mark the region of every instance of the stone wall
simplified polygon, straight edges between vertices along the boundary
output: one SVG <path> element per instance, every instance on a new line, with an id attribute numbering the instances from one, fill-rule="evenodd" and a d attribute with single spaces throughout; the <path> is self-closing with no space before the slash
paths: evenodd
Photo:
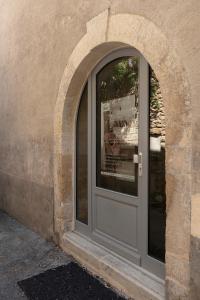
<path id="1" fill-rule="evenodd" d="M 151 71 L 150 74 L 150 134 L 151 136 L 160 137 L 161 144 L 164 148 L 165 146 L 165 138 L 166 134 L 165 129 L 166 125 L 165 118 L 165 110 L 164 103 L 159 83 L 153 71 Z"/>
<path id="2" fill-rule="evenodd" d="M 0 17 L 1 21 L 0 34 L 0 191 L 0 207 L 49 239 L 54 235 L 54 210 L 60 210 L 59 220 L 68 218 L 71 222 L 71 207 L 65 202 L 55 208 L 53 204 L 58 195 L 54 198 L 54 157 L 57 157 L 56 167 L 62 160 L 61 176 L 67 168 L 72 176 L 72 165 L 69 142 L 72 137 L 71 132 L 64 133 L 69 139 L 64 144 L 65 150 L 62 154 L 54 148 L 53 128 L 56 102 L 61 79 L 66 65 L 73 50 L 89 29 L 85 27 L 87 22 L 109 7 L 109 18 L 118 14 L 128 14 L 117 18 L 126 23 L 130 21 L 129 15 L 135 16 L 137 26 L 129 28 L 124 35 L 134 28 L 134 34 L 130 31 L 130 38 L 137 36 L 135 43 L 153 66 L 161 84 L 162 96 L 168 101 L 166 127 L 170 129 L 165 137 L 169 147 L 166 161 L 169 171 L 167 175 L 167 193 L 169 201 L 167 207 L 167 241 L 167 290 L 169 299 L 188 299 L 188 280 L 191 280 L 191 299 L 198 299 L 199 291 L 199 278 L 198 267 L 200 263 L 199 247 L 200 233 L 199 221 L 200 195 L 199 157 L 200 149 L 199 121 L 200 109 L 199 99 L 200 89 L 199 77 L 200 43 L 199 26 L 200 2 L 196 0 L 184 1 L 180 0 L 146 1 L 135 0 L 95 1 L 76 0 L 76 5 L 71 1 L 38 0 L 6 1 L 0 0 Z M 70 177 L 64 179 L 59 177 L 60 195 L 64 195 L 65 200 L 71 197 L 71 181 Z M 74 122 L 69 110 L 74 110 L 72 98 L 70 101 L 70 90 L 68 96 L 69 108 L 62 112 L 69 122 Z M 191 277 L 188 277 L 188 246 L 190 242 L 189 230 L 192 224 L 192 231 L 190 265 Z M 92 65 L 86 59 L 85 64 L 85 72 L 76 75 L 81 79 Z M 120 35 L 122 29 L 118 25 L 115 34 L 108 36 L 111 40 Z M 148 22 L 155 25 L 150 33 L 144 29 Z M 96 33 L 100 29 L 96 27 L 93 37 L 93 45 L 96 38 L 102 39 Z M 166 88 L 165 82 L 170 83 L 172 97 L 164 97 L 170 95 L 169 86 Z M 116 23 L 114 16 L 109 25 L 109 29 Z M 62 229 L 68 228 L 65 223 L 60 222 Z M 158 64 L 158 58 L 163 50 L 163 57 Z M 172 80 L 179 77 L 188 79 L 177 81 Z M 64 216 L 61 209 L 63 205 L 66 209 Z M 155 38 L 156 32 L 160 32 L 159 39 Z M 163 66 L 171 66 L 168 71 Z M 76 56 L 81 57 L 79 49 Z M 190 127 L 192 114 L 192 133 Z M 75 60 L 70 66 L 77 65 Z M 79 92 L 74 88 L 76 97 Z M 89 47 L 86 39 L 85 48 Z M 190 204 L 192 204 L 192 210 L 190 215 Z M 91 52 L 90 60 L 94 59 Z M 104 28 L 103 22 L 101 28 L 102 32 Z M 142 43 L 141 38 L 147 42 Z M 175 98 L 180 100 L 175 102 Z"/>

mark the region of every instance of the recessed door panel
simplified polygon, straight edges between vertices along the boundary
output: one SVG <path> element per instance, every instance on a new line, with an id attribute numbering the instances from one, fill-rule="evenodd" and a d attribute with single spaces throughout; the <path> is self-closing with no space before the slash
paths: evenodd
<path id="1" fill-rule="evenodd" d="M 137 248 L 137 207 L 127 204 L 122 203 L 124 202 L 119 202 L 115 200 L 99 196 L 96 196 L 96 215 L 95 228 L 99 231 L 111 236 L 116 239 L 116 240 L 127 244 L 134 248 Z"/>

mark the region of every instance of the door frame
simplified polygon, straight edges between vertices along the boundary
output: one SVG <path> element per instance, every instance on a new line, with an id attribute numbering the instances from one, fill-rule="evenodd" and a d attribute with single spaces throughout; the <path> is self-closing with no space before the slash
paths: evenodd
<path id="1" fill-rule="evenodd" d="M 94 100 L 96 97 L 96 74 L 106 65 L 116 59 L 125 56 L 135 56 L 139 57 L 139 93 L 140 97 L 139 104 L 139 114 L 138 153 L 142 151 L 142 161 L 143 167 L 142 172 L 142 176 L 138 176 L 138 219 L 139 219 L 137 231 L 138 243 L 138 253 L 135 251 L 135 259 L 134 263 L 151 272 L 159 277 L 164 278 L 165 274 L 165 264 L 154 258 L 148 255 L 148 206 L 148 171 L 149 143 L 149 67 L 148 63 L 142 54 L 132 47 L 130 47 L 114 51 L 104 57 L 96 66 L 89 76 L 87 81 L 88 83 L 88 159 L 88 169 L 88 225 L 86 225 L 77 220 L 75 214 L 75 230 L 81 233 L 87 237 L 101 244 L 98 235 L 93 233 L 95 208 L 92 199 L 92 193 L 93 195 L 92 187 L 96 178 L 96 143 L 91 142 L 95 140 L 96 130 L 96 104 Z M 76 211 L 76 194 L 75 196 L 75 213 Z M 141 103 L 145 101 L 146 98 L 147 103 Z M 76 165 L 76 155 L 74 165 Z M 75 177 L 76 175 L 76 167 L 75 168 Z M 76 192 L 76 184 L 75 186 L 75 194 Z"/>

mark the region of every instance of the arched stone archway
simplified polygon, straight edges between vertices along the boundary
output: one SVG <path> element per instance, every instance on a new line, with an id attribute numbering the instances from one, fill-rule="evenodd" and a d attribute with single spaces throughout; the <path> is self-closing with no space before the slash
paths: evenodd
<path id="1" fill-rule="evenodd" d="M 159 81 L 165 105 L 167 122 L 166 131 L 166 174 L 167 208 L 166 247 L 166 279 L 167 293 L 171 297 L 188 297 L 189 279 L 190 220 L 191 182 L 191 110 L 189 92 L 185 75 L 184 69 L 179 58 L 171 47 L 165 35 L 150 21 L 141 16 L 125 14 L 111 15 L 108 9 L 87 23 L 87 31 L 73 51 L 67 63 L 61 82 L 55 109 L 54 128 L 54 186 L 55 196 L 54 215 L 55 233 L 61 246 L 64 233 L 73 230 L 74 225 L 73 196 L 73 188 L 74 184 L 73 167 L 75 148 L 75 126 L 77 110 L 82 89 L 88 76 L 96 64 L 108 53 L 116 49 L 131 45 L 143 54 L 154 70 Z"/>

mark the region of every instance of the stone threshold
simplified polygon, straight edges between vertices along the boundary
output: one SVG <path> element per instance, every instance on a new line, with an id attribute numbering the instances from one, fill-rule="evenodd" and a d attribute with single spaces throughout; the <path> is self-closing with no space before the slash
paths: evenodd
<path id="1" fill-rule="evenodd" d="M 79 233 L 75 232 L 70 232 L 64 234 L 60 244 L 61 248 L 76 259 L 79 263 L 86 267 L 90 272 L 98 276 L 111 285 L 112 287 L 128 297 L 135 300 L 161 300 L 165 299 L 165 281 L 159 278 L 147 271 L 122 258 L 104 247 L 96 243 Z"/>

